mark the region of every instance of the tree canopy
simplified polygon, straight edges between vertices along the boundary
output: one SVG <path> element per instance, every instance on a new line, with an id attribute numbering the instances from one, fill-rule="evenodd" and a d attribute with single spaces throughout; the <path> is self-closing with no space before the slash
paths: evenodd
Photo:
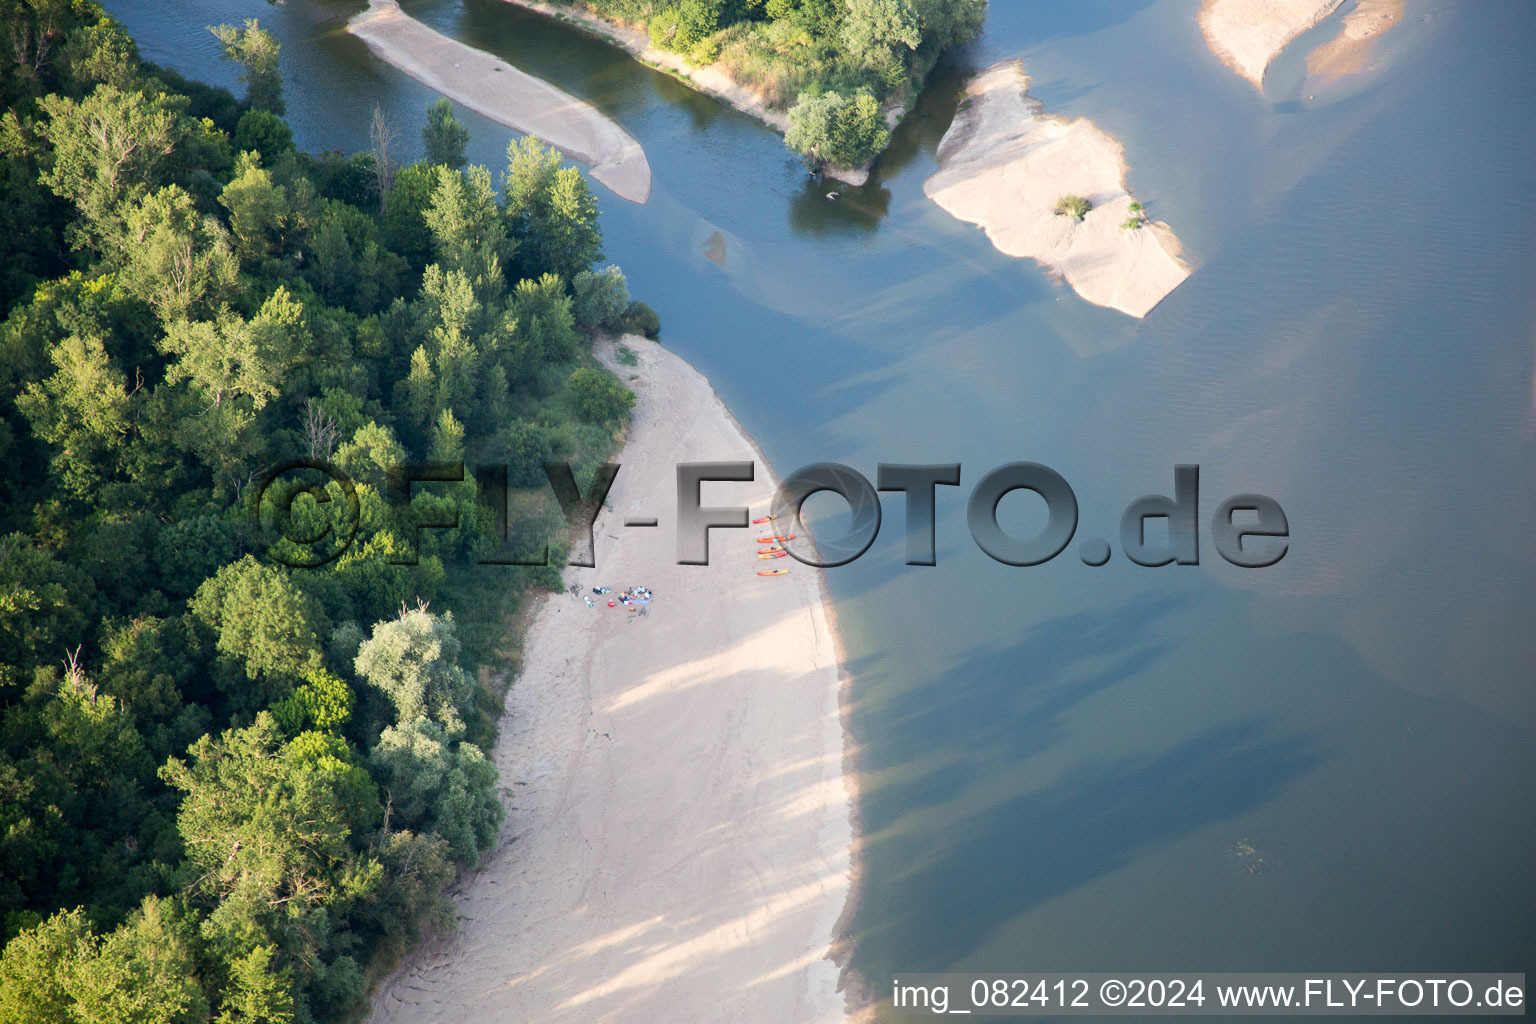
<path id="1" fill-rule="evenodd" d="M 246 85 L 242 99 L 142 61 L 123 28 L 89 0 L 0 2 L 11 45 L 0 59 L 0 234 L 0 448 L 12 461 L 0 495 L 0 1022 L 295 1022 L 359 1020 L 369 981 L 424 931 L 453 926 L 443 887 L 492 847 L 504 813 L 491 748 L 505 669 L 505 624 L 526 594 L 561 584 L 557 567 L 479 565 L 501 548 L 564 550 L 565 522 L 542 476 L 544 459 L 566 459 L 586 475 L 611 456 L 633 396 L 591 356 L 594 332 L 659 324 L 614 268 L 593 271 L 603 246 L 595 199 L 583 175 L 534 139 L 513 143 L 501 174 L 465 162 L 467 133 L 444 101 L 423 113 L 427 159 L 380 173 L 375 153 L 311 155 L 296 148 L 283 112 L 279 44 L 254 21 L 211 29 Z M 521 514 L 504 539 L 472 480 L 420 486 L 404 504 L 389 501 L 392 469 L 431 459 L 507 465 Z M 348 485 L 309 469 L 269 477 L 270 468 L 304 461 L 338 467 Z M 446 516 L 458 530 L 417 530 Z"/>

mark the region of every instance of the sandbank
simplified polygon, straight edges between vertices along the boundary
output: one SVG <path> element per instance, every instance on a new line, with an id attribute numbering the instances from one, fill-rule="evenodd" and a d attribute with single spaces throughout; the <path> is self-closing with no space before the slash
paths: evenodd
<path id="1" fill-rule="evenodd" d="M 1224 62 L 1262 91 L 1264 75 L 1269 65 L 1289 42 L 1334 12 L 1343 0 L 1204 0 L 1198 20 L 1210 48 Z"/>
<path id="2" fill-rule="evenodd" d="M 516 6 L 561 20 L 592 33 L 625 50 L 643 62 L 656 66 L 686 81 L 691 87 L 765 123 L 783 135 L 789 128 L 787 112 L 770 107 L 761 94 L 737 82 L 717 64 L 693 66 L 681 55 L 652 46 L 648 32 L 643 28 L 619 23 L 573 5 L 549 3 L 542 0 L 505 0 Z M 870 165 L 857 168 L 826 167 L 823 171 L 826 175 L 856 186 L 865 184 L 869 177 Z M 886 110 L 887 121 L 893 129 L 903 113 L 899 107 Z"/>
<path id="3" fill-rule="evenodd" d="M 1041 102 L 1028 94 L 1029 79 L 1018 60 L 1007 60 L 983 70 L 967 86 L 966 97 L 937 150 L 939 168 L 924 184 L 925 193 L 954 217 L 980 225 L 997 249 L 1011 256 L 1032 258 L 1061 275 L 1084 300 L 1142 318 L 1192 272 L 1180 257 L 1180 243 L 1166 224 L 1153 221 L 1138 229 L 1123 228 L 1133 198 L 1124 187 L 1127 168 L 1120 143 L 1086 119 L 1070 120 L 1045 114 Z M 1053 213 L 1059 196 L 1076 195 L 1089 199 L 1094 208 L 1081 220 Z"/>
<path id="4" fill-rule="evenodd" d="M 1358 4 L 1342 17 L 1338 35 L 1308 54 L 1307 65 L 1308 73 L 1328 81 L 1365 71 L 1371 67 L 1376 44 L 1380 37 L 1403 18 L 1405 5 L 1404 0 L 1359 0 Z"/>
<path id="5" fill-rule="evenodd" d="M 644 204 L 651 189 L 651 172 L 643 148 L 628 132 L 588 104 L 477 49 L 447 37 L 405 14 L 394 0 L 371 0 L 367 9 L 349 21 L 347 30 L 365 41 L 376 56 L 450 99 L 520 133 L 535 135 L 575 160 L 590 166 L 590 175 L 624 199 Z"/>
<path id="6" fill-rule="evenodd" d="M 767 508 L 775 482 L 763 458 L 696 369 L 651 341 L 627 337 L 640 364 L 618 364 L 610 341 L 598 353 L 638 395 L 632 425 L 607 507 L 596 525 L 596 569 L 568 568 L 564 579 L 589 595 L 593 586 L 647 585 L 656 595 L 644 614 L 563 592 L 548 598 L 530 627 L 521 674 L 511 689 L 496 754 L 509 811 L 497 848 L 457 887 L 458 931 L 422 944 L 376 994 L 371 1021 L 458 1024 L 744 1021 L 840 1022 L 847 1019 L 837 965 L 827 958 L 851 892 L 853 777 L 845 773 L 844 686 L 836 637 L 819 573 L 788 559 L 769 562 L 755 558 L 761 528 L 711 531 L 709 567 L 676 565 L 675 464 L 682 461 L 754 460 L 757 483 L 705 483 L 702 504 Z M 787 563 L 787 577 L 758 578 L 758 569 Z M 626 518 L 658 517 L 659 528 L 625 527 Z"/>

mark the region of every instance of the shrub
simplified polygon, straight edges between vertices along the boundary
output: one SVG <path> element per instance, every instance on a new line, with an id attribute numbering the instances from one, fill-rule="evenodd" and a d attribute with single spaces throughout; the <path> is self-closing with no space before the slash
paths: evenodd
<path id="1" fill-rule="evenodd" d="M 660 329 L 660 317 L 647 303 L 632 300 L 625 309 L 621 322 L 621 328 L 624 333 L 641 334 L 650 339 L 657 339 Z"/>
<path id="2" fill-rule="evenodd" d="M 621 270 L 616 266 L 609 266 L 597 271 L 581 271 L 572 279 L 573 310 L 578 326 L 588 330 L 600 327 L 612 329 L 620 326 L 629 303 L 627 283 Z"/>
<path id="3" fill-rule="evenodd" d="M 1087 198 L 1076 195 L 1068 194 L 1060 197 L 1057 202 L 1054 212 L 1058 215 L 1069 215 L 1080 221 L 1086 214 L 1092 210 L 1092 204 Z"/>
<path id="4" fill-rule="evenodd" d="M 616 421 L 634 405 L 635 396 L 608 372 L 583 367 L 573 372 L 568 380 L 574 407 L 583 418 L 595 423 L 610 423 Z"/>
<path id="5" fill-rule="evenodd" d="M 684 54 L 693 53 L 718 27 L 723 0 L 681 0 L 681 2 L 666 6 L 650 19 L 648 27 L 652 43 L 661 48 Z"/>

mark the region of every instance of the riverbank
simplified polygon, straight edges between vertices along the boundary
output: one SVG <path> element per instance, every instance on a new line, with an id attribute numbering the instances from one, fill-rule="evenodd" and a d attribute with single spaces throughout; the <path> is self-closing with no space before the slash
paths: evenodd
<path id="1" fill-rule="evenodd" d="M 998 249 L 1008 255 L 1033 259 L 1063 277 L 1084 300 L 1142 318 L 1192 272 L 1181 258 L 1179 241 L 1166 223 L 1148 220 L 1141 228 L 1124 228 L 1134 198 L 1125 188 L 1127 168 L 1121 144 L 1085 118 L 1072 121 L 1045 113 L 1041 102 L 1028 94 L 1029 80 L 1019 60 L 1007 60 L 983 70 L 967 85 L 966 96 L 936 151 L 939 168 L 924 184 L 925 193 L 952 216 L 979 225 Z M 1082 219 L 1054 213 L 1058 198 L 1069 194 L 1091 201 L 1092 208 Z"/>
<path id="2" fill-rule="evenodd" d="M 757 483 L 704 485 L 703 504 L 767 508 L 775 483 L 759 451 L 695 369 L 655 343 L 630 337 L 639 365 L 618 364 L 611 341 L 599 353 L 638 395 L 632 425 L 609 502 L 595 529 L 597 569 L 569 568 L 564 576 L 581 590 L 548 598 L 529 631 L 521 675 L 510 691 L 496 755 L 509 812 L 498 847 L 456 890 L 459 930 L 420 947 L 375 996 L 373 1022 L 634 1022 L 711 1020 L 837 1022 L 847 1019 L 837 965 L 827 958 L 852 892 L 853 779 L 844 718 L 847 700 L 834 624 L 818 573 L 791 560 L 757 560 L 759 530 L 711 530 L 709 567 L 676 565 L 675 463 L 687 461 L 754 460 Z M 642 612 L 583 600 L 595 586 L 648 586 L 656 596 Z M 625 528 L 627 517 L 657 516 L 660 529 Z M 787 577 L 759 578 L 758 569 L 788 562 Z"/>
<path id="3" fill-rule="evenodd" d="M 477 49 L 446 37 L 405 14 L 395 0 L 371 0 L 367 9 L 348 21 L 348 31 L 364 40 L 376 56 L 457 103 L 521 133 L 535 135 L 578 162 L 590 165 L 590 176 L 624 199 L 644 204 L 651 189 L 651 171 L 642 146 L 620 126 L 588 104 Z"/>
<path id="4" fill-rule="evenodd" d="M 1336 11 L 1344 0 L 1205 0 L 1197 17 L 1209 47 L 1221 60 L 1261 91 L 1268 66 L 1292 40 Z"/>
<path id="5" fill-rule="evenodd" d="M 645 28 L 622 24 L 577 7 L 534 0 L 504 0 L 515 6 L 560 20 L 598 36 L 629 53 L 637 59 L 671 74 L 695 89 L 770 126 L 782 135 L 789 130 L 787 111 L 772 108 L 761 94 L 738 83 L 716 64 L 695 67 L 689 64 L 682 55 L 654 47 Z M 824 167 L 825 175 L 855 186 L 866 184 L 869 176 L 871 164 L 856 168 Z M 905 111 L 896 106 L 885 110 L 888 125 L 894 130 Z"/>

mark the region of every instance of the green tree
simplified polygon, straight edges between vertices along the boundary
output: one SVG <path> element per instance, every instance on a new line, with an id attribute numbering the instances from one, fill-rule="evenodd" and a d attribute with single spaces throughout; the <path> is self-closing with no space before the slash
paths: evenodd
<path id="1" fill-rule="evenodd" d="M 430 203 L 421 215 L 432 237 L 432 255 L 443 271 L 461 273 L 472 287 L 476 299 L 483 307 L 492 308 L 500 301 L 506 286 L 501 261 L 516 248 L 508 243 L 506 226 L 487 169 L 475 166 L 462 173 L 440 166 Z"/>
<path id="2" fill-rule="evenodd" d="M 280 727 L 269 712 L 261 712 L 251 726 L 201 738 L 189 749 L 187 762 L 171 757 L 159 773 L 166 783 L 184 794 L 176 822 L 195 873 L 190 882 L 190 892 L 217 900 L 241 900 L 268 911 L 290 903 L 296 909 L 325 902 L 338 894 L 339 873 L 349 856 L 349 822 L 356 814 L 324 776 L 315 776 L 285 754 Z"/>
<path id="3" fill-rule="evenodd" d="M 515 324 L 509 374 L 515 380 L 528 380 L 543 364 L 567 361 L 575 357 L 581 337 L 576 329 L 572 298 L 567 294 L 560 277 L 547 272 L 536 279 L 520 280 L 513 291 L 512 316 Z"/>
<path id="4" fill-rule="evenodd" d="M 654 339 L 658 337 L 661 325 L 659 315 L 647 304 L 641 301 L 631 300 L 626 307 L 621 323 L 621 330 L 627 333 L 641 334 L 648 338 Z"/>
<path id="5" fill-rule="evenodd" d="M 292 129 L 277 115 L 265 109 L 251 109 L 239 119 L 232 141 L 237 152 L 254 151 L 259 153 L 264 166 L 271 167 L 285 154 L 294 149 Z"/>
<path id="6" fill-rule="evenodd" d="M 465 453 L 465 429 L 455 416 L 451 408 L 442 408 L 433 427 L 429 458 L 432 462 L 457 463 L 462 461 Z"/>
<path id="7" fill-rule="evenodd" d="M 420 718 L 384 730 L 369 762 L 387 795 L 393 816 L 410 827 L 439 835 L 447 840 L 453 858 L 473 867 L 477 863 L 480 851 L 491 847 L 505 811 L 497 795 L 498 773 L 475 744 L 454 740 L 440 723 Z"/>
<path id="8" fill-rule="evenodd" d="M 842 41 L 846 52 L 855 63 L 880 70 L 893 63 L 900 64 L 902 51 L 915 50 L 923 40 L 917 16 L 909 0 L 846 0 L 847 12 L 842 25 Z"/>
<path id="9" fill-rule="evenodd" d="M 882 150 L 890 139 L 885 120 L 873 95 L 861 90 L 848 100 L 836 92 L 803 95 L 788 114 L 790 126 L 785 138 L 788 145 L 815 164 L 830 164 L 841 167 L 855 167 L 867 162 Z"/>
<path id="10" fill-rule="evenodd" d="M 426 162 L 417 162 L 399 169 L 387 198 L 381 224 L 383 239 L 388 248 L 403 257 L 419 272 L 431 258 L 433 239 L 424 219 L 424 213 L 431 203 L 434 190 L 438 183 L 438 168 Z"/>
<path id="11" fill-rule="evenodd" d="M 59 57 L 82 94 L 96 84 L 108 84 L 121 89 L 129 89 L 138 85 L 141 75 L 136 44 L 124 29 L 109 17 L 103 17 L 96 24 L 81 24 L 70 32 Z"/>
<path id="12" fill-rule="evenodd" d="M 215 218 L 198 213 L 193 197 L 178 186 L 170 185 L 146 197 L 127 217 L 128 253 L 120 279 L 126 290 L 152 307 L 163 324 L 180 319 L 208 317 L 230 297 L 239 272 L 227 232 Z"/>
<path id="13" fill-rule="evenodd" d="M 510 237 L 518 244 L 517 265 L 524 278 L 551 271 L 567 280 L 602 258 L 596 201 L 584 177 L 574 168 L 562 168 L 559 153 L 530 135 L 508 144 L 508 166 L 503 185 L 504 208 Z"/>
<path id="14" fill-rule="evenodd" d="M 474 708 L 475 682 L 457 662 L 461 651 L 452 614 L 436 615 L 423 605 L 403 610 L 397 618 L 375 624 L 370 638 L 361 645 L 354 663 L 357 675 L 389 696 L 396 709 L 396 721 L 403 724 L 423 718 L 432 718 L 455 733 L 463 729 L 463 715 Z"/>
<path id="15" fill-rule="evenodd" d="M 0 958 L 0 1024 L 196 1024 L 207 1019 L 208 1007 L 197 973 L 195 934 L 159 900 L 151 896 L 126 923 L 105 936 L 95 936 L 80 909 L 59 913 L 11 941 Z"/>
<path id="16" fill-rule="evenodd" d="M 176 322 L 161 340 L 162 350 L 174 358 L 166 370 L 166 379 L 172 383 L 187 379 L 214 407 L 232 398 L 247 397 L 258 410 L 280 393 L 284 379 L 309 342 L 303 309 L 281 285 L 263 304 L 257 316 L 248 321 L 234 312 L 223 312 L 216 320 Z"/>
<path id="17" fill-rule="evenodd" d="M 58 664 L 67 649 L 79 644 L 86 630 L 87 615 L 95 611 L 94 588 L 85 572 L 35 545 L 30 537 L 14 532 L 0 539 L 0 691 L 30 682 L 34 668 L 44 663 Z"/>
<path id="18" fill-rule="evenodd" d="M 422 130 L 422 139 L 428 162 L 455 170 L 462 169 L 466 162 L 465 152 L 470 136 L 469 130 L 455 117 L 452 102 L 445 97 L 441 97 L 428 106 L 427 120 Z"/>
<path id="19" fill-rule="evenodd" d="M 200 587 L 190 603 L 191 614 L 215 632 L 217 650 L 238 663 L 247 679 L 261 680 L 270 696 L 285 696 L 291 688 L 321 666 L 321 638 L 329 634 L 329 622 L 316 601 L 293 584 L 287 574 L 276 567 L 264 566 L 249 555 L 225 567 Z M 259 701 L 264 706 L 271 697 Z"/>
<path id="20" fill-rule="evenodd" d="M 262 167 L 258 154 L 244 151 L 238 159 L 234 175 L 222 190 L 218 200 L 228 211 L 237 253 L 243 260 L 256 261 L 284 252 L 287 232 L 291 222 L 292 213 L 286 188 L 274 182 L 271 171 Z"/>
<path id="21" fill-rule="evenodd" d="M 626 279 L 619 267 L 610 265 L 596 272 L 585 270 L 576 274 L 572 282 L 573 312 L 578 325 L 590 329 L 601 327 L 612 329 L 619 327 L 630 300 Z"/>
<path id="22" fill-rule="evenodd" d="M 0 1024 L 74 1024 L 71 996 L 68 989 L 68 967 L 92 945 L 93 937 L 82 909 L 57 914 L 35 927 L 23 931 L 6 945 L 0 960 Z"/>
<path id="23" fill-rule="evenodd" d="M 285 111 L 279 62 L 280 45 L 271 34 L 261 29 L 256 19 L 245 19 L 244 29 L 228 25 L 209 26 L 208 30 L 220 41 L 223 57 L 242 67 L 240 81 L 247 86 L 246 104 L 252 109 L 280 115 Z"/>
<path id="24" fill-rule="evenodd" d="M 229 986 L 223 991 L 223 1008 L 215 1024 L 290 1024 L 295 1018 L 292 971 L 288 966 L 277 964 L 278 952 L 276 945 L 264 944 L 255 946 L 231 965 Z"/>
<path id="25" fill-rule="evenodd" d="M 70 336 L 54 347 L 50 355 L 55 372 L 45 380 L 32 383 L 16 400 L 17 408 L 28 418 L 36 435 L 53 446 L 51 466 L 61 487 L 75 496 L 88 499 L 97 496 L 105 483 L 116 477 L 124 461 L 126 442 L 131 429 L 132 401 L 125 376 L 107 354 L 103 339 L 93 334 L 85 337 Z"/>
<path id="26" fill-rule="evenodd" d="M 162 95 L 154 97 L 104 84 L 78 102 L 60 94 L 45 95 L 39 105 L 46 118 L 38 128 L 51 147 L 50 157 L 39 179 L 57 195 L 75 204 L 81 221 L 69 227 L 69 237 L 75 248 L 92 248 L 114 263 L 126 256 L 126 210 L 164 182 L 170 157 L 185 134 L 180 114 L 186 99 Z"/>
<path id="27" fill-rule="evenodd" d="M 310 727 L 324 731 L 338 731 L 350 721 L 355 703 L 355 696 L 350 686 L 338 676 L 321 668 L 312 670 L 307 676 L 304 684 L 273 706 L 274 717 L 287 733 L 295 735 Z"/>

